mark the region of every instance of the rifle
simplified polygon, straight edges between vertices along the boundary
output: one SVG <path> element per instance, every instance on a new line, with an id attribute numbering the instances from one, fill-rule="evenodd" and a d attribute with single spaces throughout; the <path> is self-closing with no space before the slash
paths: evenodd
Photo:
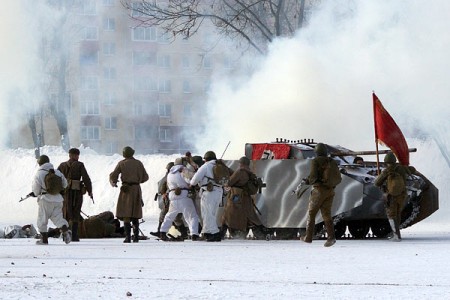
<path id="1" fill-rule="evenodd" d="M 221 157 L 219 158 L 222 159 L 224 155 L 227 150 L 228 147 L 231 142 L 230 140 L 225 148 L 224 152 L 223 152 Z"/>
<path id="2" fill-rule="evenodd" d="M 20 202 L 21 202 L 31 197 L 35 197 L 34 193 L 32 192 L 30 193 L 24 197 L 21 197 L 19 201 Z"/>
<path id="3" fill-rule="evenodd" d="M 308 190 L 311 185 L 308 184 L 306 179 L 304 177 L 301 182 L 297 187 L 296 189 L 292 191 L 292 194 L 296 194 L 298 200 L 299 199 L 300 199 L 304 193 Z"/>
<path id="4" fill-rule="evenodd" d="M 143 240 L 147 240 L 148 238 L 143 232 L 140 228 L 140 227 L 138 228 L 140 233 L 141 233 L 142 237 Z M 138 223 L 141 224 L 145 222 L 145 220 L 143 219 Z"/>
<path id="5" fill-rule="evenodd" d="M 253 200 L 252 203 L 255 209 L 258 213 L 259 215 L 263 215 L 262 214 L 254 202 Z"/>

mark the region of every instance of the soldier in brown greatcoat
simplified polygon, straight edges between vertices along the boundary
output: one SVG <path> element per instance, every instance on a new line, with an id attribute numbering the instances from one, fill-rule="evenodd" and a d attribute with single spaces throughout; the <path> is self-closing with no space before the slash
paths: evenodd
<path id="1" fill-rule="evenodd" d="M 64 218 L 69 222 L 69 226 L 72 231 L 72 241 L 76 242 L 79 241 L 78 228 L 78 224 L 80 220 L 80 215 L 83 202 L 83 185 L 87 193 L 93 200 L 92 187 L 92 183 L 84 164 L 79 161 L 80 151 L 76 148 L 71 148 L 69 151 L 69 160 L 60 164 L 58 169 L 66 178 L 68 182 L 68 185 L 65 191 L 63 210 Z"/>
<path id="2" fill-rule="evenodd" d="M 222 219 L 222 236 L 224 236 L 227 229 L 230 231 L 230 235 L 242 233 L 246 235 L 248 228 L 251 228 L 256 237 L 255 231 L 262 234 L 265 230 L 265 229 L 260 220 L 256 214 L 252 198 L 247 191 L 247 184 L 249 180 L 251 172 L 249 166 L 251 161 L 246 157 L 241 157 L 239 161 L 240 165 L 239 169 L 234 172 L 229 179 L 228 186 L 230 189 L 227 195 L 227 201 L 224 209 L 224 213 Z"/>
<path id="3" fill-rule="evenodd" d="M 142 208 L 143 204 L 142 195 L 140 184 L 146 182 L 149 178 L 149 177 L 141 161 L 138 160 L 133 157 L 135 151 L 130 147 L 128 146 L 123 149 L 123 155 L 124 159 L 119 162 L 114 170 L 110 175 L 110 183 L 113 187 L 117 187 L 117 184 L 120 174 L 122 183 L 116 209 L 116 217 L 124 222 L 126 236 L 124 243 L 131 243 L 131 223 L 133 224 L 134 234 L 133 242 L 138 242 L 139 230 L 139 219 L 142 218 Z"/>

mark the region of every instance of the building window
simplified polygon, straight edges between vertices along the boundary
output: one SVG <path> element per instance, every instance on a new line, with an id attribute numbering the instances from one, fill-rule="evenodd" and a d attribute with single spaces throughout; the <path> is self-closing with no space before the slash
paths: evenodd
<path id="1" fill-rule="evenodd" d="M 203 67 L 206 69 L 211 69 L 212 67 L 212 62 L 211 58 L 207 55 L 206 54 L 203 58 Z"/>
<path id="2" fill-rule="evenodd" d="M 143 10 L 143 6 L 142 3 L 134 2 L 130 5 L 132 5 L 132 9 L 131 14 L 132 17 L 140 17 L 145 15 L 141 12 Z"/>
<path id="3" fill-rule="evenodd" d="M 106 91 L 104 95 L 104 105 L 114 105 L 118 102 L 117 101 L 115 93 L 108 91 Z"/>
<path id="4" fill-rule="evenodd" d="M 105 117 L 105 129 L 112 130 L 116 130 L 117 128 L 117 117 Z"/>
<path id="5" fill-rule="evenodd" d="M 81 140 L 100 140 L 100 128 L 97 126 L 82 126 L 81 129 Z"/>
<path id="6" fill-rule="evenodd" d="M 98 88 L 98 78 L 95 76 L 87 76 L 81 78 L 81 89 L 84 90 L 97 90 Z"/>
<path id="7" fill-rule="evenodd" d="M 80 65 L 94 65 L 98 64 L 98 51 L 93 51 L 95 52 L 80 52 Z"/>
<path id="8" fill-rule="evenodd" d="M 104 73 L 104 78 L 107 80 L 115 80 L 117 78 L 116 73 L 116 69 L 113 67 L 106 67 L 103 69 Z"/>
<path id="9" fill-rule="evenodd" d="M 99 115 L 100 113 L 99 101 L 92 100 L 88 100 L 86 101 L 80 101 L 80 115 Z"/>
<path id="10" fill-rule="evenodd" d="M 115 55 L 116 50 L 115 47 L 115 43 L 111 42 L 107 42 L 103 43 L 103 53 L 106 57 L 107 56 Z"/>
<path id="11" fill-rule="evenodd" d="M 114 1 L 116 0 L 103 0 L 102 2 L 103 6 L 114 6 Z"/>
<path id="12" fill-rule="evenodd" d="M 156 65 L 156 52 L 150 51 L 133 51 L 133 65 Z"/>
<path id="13" fill-rule="evenodd" d="M 156 41 L 157 37 L 156 31 L 156 27 L 136 27 L 132 29 L 132 37 L 133 41 Z"/>
<path id="14" fill-rule="evenodd" d="M 82 5 L 81 12 L 84 15 L 95 15 L 97 14 L 96 7 L 96 1 L 98 0 L 83 0 L 81 4 Z"/>
<path id="15" fill-rule="evenodd" d="M 155 79 L 148 77 L 139 77 L 134 79 L 134 90 L 137 91 L 157 91 L 157 82 Z"/>
<path id="16" fill-rule="evenodd" d="M 98 28 L 96 27 L 84 27 L 82 31 L 82 40 L 98 40 Z"/>
<path id="17" fill-rule="evenodd" d="M 182 58 L 182 68 L 186 69 L 190 68 L 190 63 L 189 56 L 185 55 L 183 55 Z"/>
<path id="18" fill-rule="evenodd" d="M 186 117 L 192 117 L 192 105 L 190 104 L 185 104 L 183 108 L 183 116 Z"/>
<path id="19" fill-rule="evenodd" d="M 162 142 L 171 142 L 172 140 L 172 132 L 170 128 L 160 128 L 159 131 L 159 140 Z"/>
<path id="20" fill-rule="evenodd" d="M 113 18 L 105 18 L 103 21 L 103 29 L 106 31 L 114 31 L 115 29 L 115 19 Z"/>
<path id="21" fill-rule="evenodd" d="M 152 103 L 134 103 L 134 112 L 133 112 L 135 116 L 142 116 L 157 115 L 157 108 L 156 104 Z"/>
<path id="22" fill-rule="evenodd" d="M 105 151 L 105 153 L 110 155 L 114 154 L 118 152 L 118 142 L 106 142 L 104 147 Z"/>
<path id="23" fill-rule="evenodd" d="M 168 55 L 162 55 L 158 57 L 158 66 L 164 68 L 170 68 L 171 64 L 170 56 Z"/>
<path id="24" fill-rule="evenodd" d="M 158 109 L 158 113 L 160 117 L 170 117 L 171 115 L 171 105 L 169 104 L 159 103 Z"/>
<path id="25" fill-rule="evenodd" d="M 137 140 L 156 139 L 157 137 L 158 130 L 157 127 L 153 126 L 135 126 L 135 139 Z"/>
<path id="26" fill-rule="evenodd" d="M 183 80 L 183 93 L 190 93 L 192 92 L 191 89 L 190 81 L 188 80 Z"/>
<path id="27" fill-rule="evenodd" d="M 160 43 L 167 44 L 171 42 L 171 37 L 168 32 L 163 32 L 159 31 L 161 32 L 158 35 L 158 42 Z"/>
<path id="28" fill-rule="evenodd" d="M 171 91 L 171 81 L 169 80 L 161 80 L 163 79 L 159 80 L 159 89 L 158 89 L 160 93 L 170 93 Z"/>
<path id="29" fill-rule="evenodd" d="M 231 57 L 224 57 L 223 62 L 224 68 L 227 69 L 232 69 L 233 65 L 232 66 L 232 62 L 230 58 Z"/>
<path id="30" fill-rule="evenodd" d="M 204 93 L 208 93 L 211 87 L 211 82 L 210 80 L 206 80 L 204 83 L 204 85 L 203 89 Z"/>

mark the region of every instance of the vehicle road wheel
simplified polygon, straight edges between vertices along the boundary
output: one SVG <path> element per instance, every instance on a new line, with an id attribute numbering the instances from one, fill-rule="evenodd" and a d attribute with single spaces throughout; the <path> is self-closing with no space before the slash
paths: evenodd
<path id="1" fill-rule="evenodd" d="M 334 225 L 335 236 L 337 240 L 338 239 L 342 238 L 345 234 L 347 226 L 345 222 L 343 221 L 341 221 Z"/>
<path id="2" fill-rule="evenodd" d="M 277 239 L 285 240 L 290 239 L 297 239 L 298 237 L 298 229 L 296 228 L 277 228 L 276 231 L 276 235 Z"/>
<path id="3" fill-rule="evenodd" d="M 383 238 L 387 237 L 392 230 L 387 219 L 378 219 L 370 221 L 371 232 L 372 230 L 373 235 L 379 238 Z"/>
<path id="4" fill-rule="evenodd" d="M 351 221 L 348 223 L 348 227 L 349 231 L 353 238 L 360 239 L 362 239 L 366 237 L 369 231 L 370 227 L 368 223 L 367 222 L 358 220 L 359 221 Z"/>

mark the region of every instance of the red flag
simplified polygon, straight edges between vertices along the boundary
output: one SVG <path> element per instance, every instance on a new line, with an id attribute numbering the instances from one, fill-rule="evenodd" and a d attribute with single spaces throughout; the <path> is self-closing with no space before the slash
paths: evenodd
<path id="1" fill-rule="evenodd" d="M 408 146 L 404 137 L 400 129 L 397 125 L 393 119 L 385 109 L 380 101 L 377 96 L 373 93 L 374 120 L 375 130 L 375 137 L 376 141 L 390 148 L 397 157 L 399 161 L 402 165 L 409 165 L 409 151 Z"/>

